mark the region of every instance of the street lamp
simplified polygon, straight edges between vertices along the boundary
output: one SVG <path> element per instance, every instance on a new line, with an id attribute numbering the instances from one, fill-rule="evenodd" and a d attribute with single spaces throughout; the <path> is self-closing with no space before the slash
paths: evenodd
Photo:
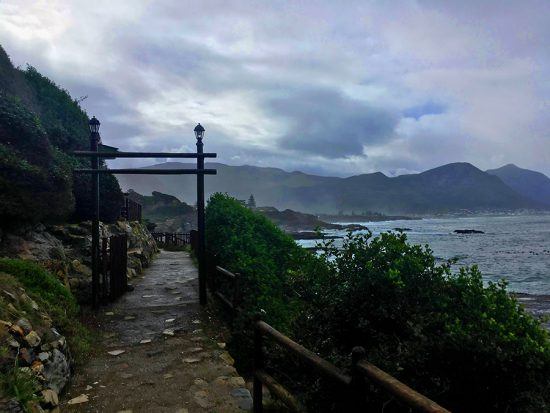
<path id="1" fill-rule="evenodd" d="M 99 120 L 94 116 L 90 119 L 89 124 L 89 128 L 91 133 L 97 133 L 99 132 L 100 124 Z"/>
<path id="2" fill-rule="evenodd" d="M 99 174 L 96 172 L 92 172 L 92 201 L 93 205 L 92 224 L 92 301 L 93 307 L 97 309 L 99 302 L 98 297 L 99 299 Z M 90 151 L 94 152 L 98 152 L 100 137 L 99 133 L 100 123 L 98 119 L 94 116 L 89 120 L 90 138 Z M 97 171 L 99 168 L 99 160 L 97 156 L 93 156 L 91 159 L 91 166 L 92 170 Z"/>
<path id="3" fill-rule="evenodd" d="M 202 172 L 204 169 L 203 144 L 202 140 L 204 135 L 205 129 L 200 123 L 193 129 L 197 140 L 196 147 L 197 145 L 197 216 L 198 238 L 199 287 L 199 300 L 201 305 L 205 305 L 207 301 L 206 286 L 206 273 L 205 250 L 205 218 L 204 183 L 204 175 Z"/>
<path id="4" fill-rule="evenodd" d="M 197 140 L 202 141 L 202 139 L 204 135 L 205 130 L 203 126 L 199 123 L 198 123 L 196 127 L 194 129 L 195 135 L 197 139 Z"/>

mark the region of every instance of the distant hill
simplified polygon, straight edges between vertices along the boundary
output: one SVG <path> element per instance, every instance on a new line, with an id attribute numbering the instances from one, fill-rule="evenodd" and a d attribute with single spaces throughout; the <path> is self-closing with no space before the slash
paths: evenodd
<path id="1" fill-rule="evenodd" d="M 225 192 L 245 201 L 253 193 L 258 206 L 273 206 L 279 209 L 290 209 L 312 213 L 344 213 L 374 211 L 389 214 L 427 214 L 466 211 L 495 211 L 544 208 L 542 204 L 519 194 L 501 181 L 498 177 L 486 173 L 467 163 L 455 163 L 446 165 L 417 174 L 388 177 L 381 173 L 364 174 L 345 178 L 316 176 L 299 172 L 287 172 L 280 169 L 249 166 L 230 166 L 218 163 L 209 163 L 206 167 L 218 169 L 218 175 L 205 177 L 207 195 L 217 192 Z M 119 176 L 121 187 L 148 194 L 155 190 L 176 196 L 193 205 L 196 198 L 195 176 Z M 147 168 L 193 168 L 195 164 L 172 162 L 151 166 Z"/>
<path id="2" fill-rule="evenodd" d="M 490 174 L 497 176 L 506 184 L 519 193 L 531 199 L 545 204 L 550 206 L 550 178 L 539 172 L 526 169 L 520 168 L 513 164 L 508 164 L 499 168 L 485 171 Z"/>

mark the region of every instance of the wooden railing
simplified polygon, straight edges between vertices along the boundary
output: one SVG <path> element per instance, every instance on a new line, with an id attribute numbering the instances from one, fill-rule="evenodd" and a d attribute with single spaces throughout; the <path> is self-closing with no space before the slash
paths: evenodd
<path id="1" fill-rule="evenodd" d="M 128 221 L 136 221 L 141 222 L 142 218 L 142 205 L 139 203 L 131 199 L 127 195 L 124 198 L 124 205 L 121 209 L 121 216 L 125 218 Z"/>
<path id="2" fill-rule="evenodd" d="M 254 325 L 254 373 L 253 396 L 253 413 L 263 413 L 263 396 L 262 389 L 264 385 L 270 390 L 271 394 L 280 400 L 293 412 L 305 412 L 304 408 L 300 403 L 288 390 L 266 371 L 266 356 L 264 350 L 265 338 L 270 339 L 308 365 L 317 375 L 329 379 L 347 391 L 346 412 L 364 412 L 366 407 L 366 385 L 371 384 L 383 390 L 404 405 L 413 410 L 425 413 L 450 413 L 449 411 L 372 364 L 365 359 L 365 350 L 361 347 L 353 348 L 351 356 L 351 376 L 345 373 L 334 365 L 291 339 L 263 321 L 257 319 Z M 212 266 L 213 270 L 209 271 L 213 293 L 228 309 L 235 316 L 240 310 L 239 306 L 241 302 L 240 275 L 229 271 L 219 266 Z M 224 279 L 226 283 L 232 284 L 231 298 L 221 290 L 218 279 Z"/>
<path id="3" fill-rule="evenodd" d="M 191 240 L 190 233 L 178 233 L 158 232 L 154 232 L 150 234 L 156 242 L 159 247 L 170 246 L 185 246 L 190 244 Z"/>

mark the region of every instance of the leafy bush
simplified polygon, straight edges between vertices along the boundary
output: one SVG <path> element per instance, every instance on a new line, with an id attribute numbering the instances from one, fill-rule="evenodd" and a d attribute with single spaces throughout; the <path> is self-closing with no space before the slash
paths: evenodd
<path id="1" fill-rule="evenodd" d="M 77 149 L 89 149 L 88 117 L 75 100 L 64 90 L 30 66 L 24 71 L 14 68 L 0 46 L 0 193 L 0 221 L 2 226 L 9 224 L 17 225 L 23 222 L 62 221 L 69 219 L 82 220 L 91 218 L 91 176 L 76 175 L 74 179 L 72 169 L 79 167 L 89 167 L 89 160 L 74 157 L 70 153 Z M 101 204 L 100 217 L 103 221 L 112 222 L 119 216 L 123 198 L 118 182 L 113 175 L 100 176 L 100 190 Z"/>
<path id="2" fill-rule="evenodd" d="M 297 246 L 293 240 L 286 235 L 265 217 L 246 208 L 233 198 L 222 194 L 215 194 L 210 198 L 206 211 L 206 230 L 207 248 L 215 253 L 220 263 L 229 270 L 240 273 L 243 280 L 241 284 L 243 313 L 235 322 L 237 333 L 234 338 L 234 348 L 250 349 L 250 319 L 261 313 L 264 320 L 277 328 L 288 332 L 296 307 L 293 296 L 289 295 L 290 272 L 304 255 L 303 250 Z M 240 359 L 242 363 L 247 364 L 249 352 Z"/>
<path id="3" fill-rule="evenodd" d="M 292 338 L 343 368 L 348 368 L 350 350 L 355 346 L 364 346 L 370 361 L 450 409 L 458 412 L 547 411 L 550 403 L 550 346 L 547 333 L 506 291 L 506 283 L 483 285 L 481 274 L 476 267 L 464 268 L 454 276 L 447 265 L 438 265 L 430 248 L 407 244 L 406 234 L 386 233 L 373 238 L 372 234 L 349 236 L 340 250 L 330 242 L 323 245 L 323 253 L 317 257 L 302 250 L 277 228 L 229 197 L 217 194 L 211 198 L 207 210 L 207 247 L 216 253 L 221 264 L 243 275 L 247 296 L 243 316 L 250 318 L 254 312 L 264 308 L 266 321 L 288 333 Z M 323 399 L 331 391 L 320 382 L 309 386 L 318 390 L 310 407 L 315 411 L 338 411 Z M 244 320 L 240 320 L 236 329 L 238 347 L 251 344 L 243 337 L 250 333 Z M 390 399 L 386 395 L 371 392 L 370 399 L 374 406 Z M 304 375 L 298 371 L 295 380 L 304 381 Z M 399 409 L 393 402 L 386 409 Z M 289 365 L 284 371 L 292 371 Z"/>

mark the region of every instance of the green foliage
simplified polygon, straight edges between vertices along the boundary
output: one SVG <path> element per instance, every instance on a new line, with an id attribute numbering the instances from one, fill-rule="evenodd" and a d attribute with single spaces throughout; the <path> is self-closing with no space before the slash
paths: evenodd
<path id="1" fill-rule="evenodd" d="M 79 307 L 74 297 L 70 292 L 56 277 L 34 262 L 16 259 L 0 258 L 0 272 L 11 275 L 24 287 L 27 294 L 42 308 L 51 316 L 55 326 L 66 336 L 70 347 L 77 362 L 82 361 L 90 350 L 92 338 L 89 331 L 79 322 Z"/>
<path id="2" fill-rule="evenodd" d="M 261 314 L 264 320 L 282 331 L 288 331 L 296 309 L 293 299 L 288 293 L 291 269 L 304 257 L 304 252 L 286 235 L 265 217 L 252 211 L 233 198 L 217 193 L 210 198 L 206 211 L 206 236 L 208 249 L 215 253 L 220 263 L 229 270 L 240 273 L 242 277 L 242 314 L 236 322 L 237 327 L 234 343 L 235 348 L 249 348 L 249 330 L 251 317 Z M 243 357 L 241 362 L 246 362 L 247 357 Z"/>
<path id="3" fill-rule="evenodd" d="M 373 238 L 372 234 L 347 236 L 341 249 L 336 249 L 331 241 L 323 244 L 323 254 L 317 256 L 304 252 L 275 227 L 227 196 L 217 194 L 210 200 L 207 210 L 207 247 L 216 253 L 221 265 L 243 274 L 247 297 L 244 316 L 250 319 L 255 311 L 266 309 L 264 319 L 277 328 L 281 328 L 297 341 L 345 369 L 349 366 L 349 355 L 353 346 L 364 346 L 369 361 L 455 412 L 547 411 L 550 404 L 550 346 L 547 332 L 506 291 L 506 283 L 484 285 L 477 267 L 462 268 L 459 274 L 452 274 L 448 265 L 438 265 L 430 248 L 408 244 L 405 234 L 385 233 Z M 338 407 L 326 402 L 325 396 L 336 394 L 321 382 L 309 382 L 308 388 L 318 389 L 310 401 L 312 411 L 338 411 Z M 379 392 L 370 392 L 371 407 L 375 409 L 391 398 Z M 249 334 L 242 320 L 235 330 L 238 337 Z M 287 360 L 280 358 L 279 363 L 289 363 L 278 367 L 288 372 L 297 370 Z M 307 383 L 303 369 L 294 375 L 294 382 Z M 398 411 L 397 405 L 391 402 L 387 411 Z M 250 344 L 243 338 L 239 338 L 238 345 Z"/>
<path id="4" fill-rule="evenodd" d="M 21 369 L 16 366 L 16 367 L 5 372 L 0 372 L 0 389 L 3 395 L 17 399 L 25 409 L 27 411 L 27 405 L 29 402 L 37 399 L 35 393 L 39 388 L 38 382 L 31 372 Z"/>
<path id="5" fill-rule="evenodd" d="M 89 166 L 89 160 L 76 158 L 71 155 L 72 150 L 89 148 L 88 117 L 75 100 L 64 90 L 30 66 L 24 71 L 13 68 L 6 54 L 0 47 L 0 191 L 2 195 L 0 202 L 0 219 L 2 224 L 9 223 L 16 225 L 22 222 L 61 221 L 69 219 L 82 220 L 91 218 L 91 180 L 89 176 L 76 176 L 73 183 L 73 168 Z M 107 175 L 100 178 L 100 192 L 101 202 L 100 219 L 112 223 L 119 215 L 123 197 L 116 177 Z"/>

